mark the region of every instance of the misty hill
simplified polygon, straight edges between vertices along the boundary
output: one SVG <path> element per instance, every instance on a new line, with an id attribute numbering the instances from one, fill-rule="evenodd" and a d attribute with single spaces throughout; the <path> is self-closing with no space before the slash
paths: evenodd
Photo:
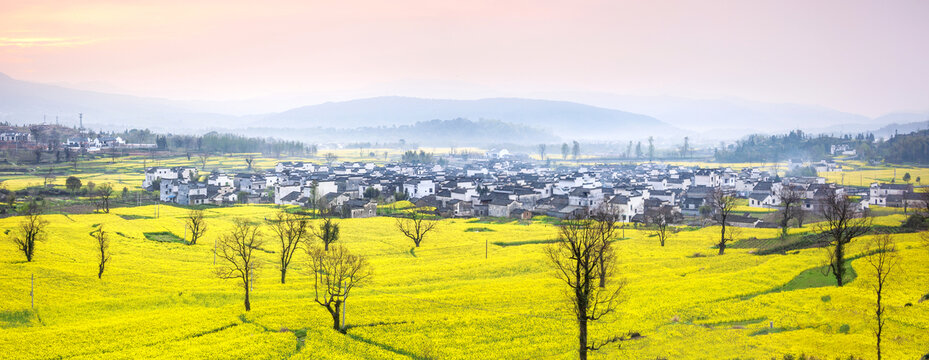
<path id="1" fill-rule="evenodd" d="M 682 131 L 652 117 L 633 113 L 570 102 L 513 98 L 494 98 L 475 100 L 428 99 L 404 97 L 377 97 L 371 98 L 301 107 L 269 116 L 260 122 L 261 126 L 298 128 L 307 127 L 333 127 L 341 129 L 412 124 L 421 121 L 458 118 L 499 120 L 504 122 L 532 127 L 552 132 L 563 138 L 581 138 L 601 140 L 630 139 L 651 136 L 659 137 L 681 135 Z"/>
<path id="2" fill-rule="evenodd" d="M 102 128 L 146 127 L 171 131 L 174 128 L 191 128 L 191 123 L 197 121 L 201 123 L 214 121 L 234 125 L 237 121 L 236 117 L 215 114 L 197 113 L 176 105 L 168 100 L 101 93 L 17 80 L 0 73 L 0 120 L 18 124 L 33 123 L 41 123 L 45 114 L 46 122 L 53 123 L 57 114 L 61 124 L 67 126 L 78 125 L 78 113 L 84 113 L 84 124 Z"/>
<path id="3" fill-rule="evenodd" d="M 889 138 L 896 133 L 901 134 L 906 134 L 922 130 L 929 128 L 929 114 L 903 113 L 893 113 L 877 118 L 881 124 L 888 124 L 878 129 L 870 131 L 877 137 Z"/>
<path id="4" fill-rule="evenodd" d="M 738 137 L 742 135 L 759 132 L 776 133 L 798 129 L 811 132 L 832 126 L 859 124 L 865 128 L 873 128 L 886 124 L 877 119 L 820 106 L 788 103 L 770 103 L 734 98 L 712 99 L 700 99 L 670 96 L 650 96 L 622 95 L 599 93 L 565 93 L 558 97 L 604 107 L 621 109 L 654 117 L 662 120 L 673 126 L 702 133 L 706 136 Z"/>
<path id="5" fill-rule="evenodd" d="M 510 144 L 531 144 L 561 141 L 558 137 L 550 132 L 528 126 L 508 123 L 497 120 L 473 120 L 459 118 L 450 120 L 437 120 L 421 121 L 411 125 L 346 128 L 256 128 L 249 128 L 244 132 L 251 136 L 255 135 L 320 143 L 395 142 L 401 139 L 407 142 L 427 146 Z"/>

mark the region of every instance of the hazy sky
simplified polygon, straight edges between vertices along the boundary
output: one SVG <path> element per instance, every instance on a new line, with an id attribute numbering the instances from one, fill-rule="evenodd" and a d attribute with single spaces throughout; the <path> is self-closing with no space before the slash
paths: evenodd
<path id="1" fill-rule="evenodd" d="M 662 94 L 701 97 L 733 96 L 762 101 L 817 104 L 873 116 L 893 111 L 929 109 L 929 1 L 744 1 L 473 1 L 169 1 L 93 1 L 0 0 L 0 72 L 25 80 L 52 83 L 71 83 L 82 87 L 177 99 L 240 99 L 278 95 L 371 89 L 397 95 L 420 95 L 434 84 L 445 84 L 450 90 L 434 97 L 458 96 L 452 89 L 459 83 L 474 89 L 486 89 L 488 96 L 539 92 L 584 91 L 626 94 Z"/>

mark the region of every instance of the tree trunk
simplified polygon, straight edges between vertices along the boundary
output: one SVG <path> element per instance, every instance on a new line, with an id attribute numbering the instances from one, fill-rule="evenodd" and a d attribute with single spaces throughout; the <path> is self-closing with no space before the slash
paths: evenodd
<path id="1" fill-rule="evenodd" d="M 882 321 L 883 309 L 881 305 L 881 298 L 882 284 L 879 284 L 877 294 L 877 313 L 876 311 L 877 318 L 877 322 L 876 341 L 877 359 L 881 360 L 882 356 L 881 351 L 881 342 L 883 323 Z"/>
<path id="2" fill-rule="evenodd" d="M 719 244 L 719 250 L 718 254 L 723 256 L 725 249 L 726 245 L 725 230 L 726 232 L 725 219 L 722 224 L 721 233 L 721 240 Z"/>
<path id="3" fill-rule="evenodd" d="M 340 320 L 340 305 L 341 305 L 338 301 L 333 304 L 335 305 L 330 312 L 333 319 L 333 328 L 334 330 L 342 332 Z"/>
<path id="4" fill-rule="evenodd" d="M 281 284 L 285 284 L 286 271 L 287 271 L 286 267 L 282 267 L 281 272 Z"/>
<path id="5" fill-rule="evenodd" d="M 250 290 L 248 285 L 248 281 L 246 281 L 245 292 L 245 297 L 244 301 L 245 309 L 246 311 L 250 311 Z"/>
<path id="6" fill-rule="evenodd" d="M 579 328 L 579 360 L 587 360 L 587 321 L 586 316 L 580 316 L 578 320 Z M 586 312 L 586 309 L 583 311 Z"/>
<path id="7" fill-rule="evenodd" d="M 844 283 L 844 275 L 845 271 L 844 266 L 845 259 L 844 258 L 844 246 L 841 242 L 837 242 L 834 252 L 833 267 L 833 273 L 836 278 L 837 286 L 842 287 Z"/>

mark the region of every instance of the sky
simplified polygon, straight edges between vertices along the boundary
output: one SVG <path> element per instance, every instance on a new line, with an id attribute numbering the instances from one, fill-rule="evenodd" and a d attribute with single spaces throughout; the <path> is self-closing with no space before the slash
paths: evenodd
<path id="1" fill-rule="evenodd" d="M 59 84 L 88 89 L 182 100 L 229 100 L 329 94 L 400 95 L 446 97 L 518 96 L 537 93 L 586 92 L 643 95 L 669 95 L 702 98 L 736 97 L 760 101 L 811 104 L 872 116 L 898 111 L 927 111 L 929 100 L 929 1 L 782 0 L 624 1 L 482 1 L 274 1 L 108 1 L 0 0 L 0 72 L 21 80 Z"/>

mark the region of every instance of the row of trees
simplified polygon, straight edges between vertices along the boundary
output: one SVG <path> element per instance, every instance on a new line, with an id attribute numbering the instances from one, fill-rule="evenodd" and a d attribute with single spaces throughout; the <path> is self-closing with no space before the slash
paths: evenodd
<path id="1" fill-rule="evenodd" d="M 848 135 L 837 137 L 824 135 L 812 136 L 797 130 L 784 135 L 751 135 L 739 141 L 730 149 L 717 149 L 715 156 L 716 161 L 725 162 L 776 162 L 793 157 L 820 159 L 831 156 L 831 146 L 836 145 L 847 145 L 856 151 L 858 158 L 869 161 L 883 161 L 893 163 L 929 163 L 929 129 L 902 135 L 896 135 L 887 140 L 875 139 L 874 135 L 861 133 L 854 136 Z"/>
<path id="2" fill-rule="evenodd" d="M 647 148 L 643 149 L 643 145 L 641 141 L 637 142 L 633 148 L 634 142 L 630 140 L 627 147 L 620 157 L 628 159 L 634 158 L 641 159 L 647 158 L 650 162 L 655 159 L 656 149 L 654 144 L 655 138 L 650 136 L 647 140 Z M 562 160 L 567 160 L 570 155 L 576 161 L 580 159 L 581 151 L 580 145 L 577 141 L 573 141 L 570 145 L 567 143 L 563 143 L 560 148 L 561 152 Z M 689 137 L 685 137 L 682 147 L 678 150 L 674 150 L 676 155 L 679 150 L 680 157 L 686 157 L 692 149 L 689 143 Z M 537 152 L 541 160 L 546 160 L 547 144 L 537 144 Z"/>
<path id="3" fill-rule="evenodd" d="M 17 249 L 23 253 L 27 262 L 31 262 L 35 258 L 36 247 L 38 243 L 47 240 L 49 221 L 45 220 L 42 216 L 44 206 L 38 201 L 32 199 L 25 204 L 21 211 L 22 220 L 12 231 L 11 241 L 16 245 Z M 109 233 L 104 230 L 104 225 L 98 225 L 96 229 L 90 233 L 94 239 L 99 256 L 98 267 L 98 278 L 102 278 L 105 268 L 111 257 L 110 247 Z"/>
<path id="4" fill-rule="evenodd" d="M 923 130 L 903 135 L 898 135 L 893 137 L 887 141 L 880 144 L 878 150 L 885 161 L 895 163 L 920 163 L 922 164 L 929 163 L 929 130 Z"/>
<path id="5" fill-rule="evenodd" d="M 302 248 L 308 256 L 310 268 L 314 278 L 315 302 L 326 309 L 332 317 L 334 330 L 344 331 L 344 305 L 352 289 L 364 283 L 372 274 L 365 257 L 351 253 L 345 246 L 335 244 L 340 237 L 340 228 L 333 218 L 324 214 L 316 227 L 305 216 L 282 211 L 267 222 L 275 241 L 281 284 L 286 283 L 286 276 L 297 251 Z M 251 285 L 254 280 L 254 271 L 262 265 L 254 254 L 265 246 L 265 237 L 257 224 L 241 218 L 235 220 L 232 229 L 219 237 L 215 252 L 225 265 L 217 267 L 215 272 L 218 277 L 225 279 L 237 279 L 244 291 L 244 305 L 247 312 L 251 309 Z M 419 212 L 413 212 L 408 218 L 397 218 L 397 228 L 418 247 L 428 233 L 434 229 L 437 223 Z M 188 226 L 193 234 L 191 243 L 195 243 L 207 228 L 201 210 L 192 210 L 187 217 Z M 309 244 L 314 239 L 319 240 L 321 246 Z"/>
<path id="6" fill-rule="evenodd" d="M 278 156 L 285 154 L 293 156 L 306 155 L 315 155 L 318 149 L 316 145 L 307 144 L 297 141 L 289 141 L 214 132 L 210 132 L 201 136 L 173 134 L 160 134 L 154 133 L 147 129 L 132 129 L 116 135 L 131 143 L 155 143 L 160 150 L 173 150 L 187 152 L 195 152 L 250 153 L 260 153 Z"/>
<path id="7" fill-rule="evenodd" d="M 863 148 L 864 144 L 870 147 L 874 142 L 874 134 L 860 134 L 854 137 L 833 137 L 825 135 L 811 136 L 800 130 L 795 130 L 783 135 L 750 135 L 741 140 L 737 141 L 735 145 L 728 149 L 722 148 L 716 149 L 715 156 L 716 161 L 725 162 L 770 162 L 775 163 L 792 157 L 821 159 L 831 156 L 831 145 L 850 144 L 857 149 L 861 147 L 862 152 L 867 153 L 871 150 Z"/>
<path id="8" fill-rule="evenodd" d="M 326 309 L 333 318 L 333 328 L 342 332 L 344 323 L 340 319 L 340 313 L 344 303 L 353 288 L 365 282 L 371 274 L 367 260 L 362 256 L 352 254 L 346 247 L 334 244 L 339 238 L 339 225 L 330 217 L 324 217 L 318 226 L 313 226 L 306 216 L 280 211 L 274 218 L 267 220 L 267 225 L 270 230 L 276 246 L 277 261 L 281 284 L 286 283 L 287 272 L 293 262 L 295 254 L 302 248 L 308 256 L 310 268 L 314 278 L 315 302 Z M 263 264 L 256 256 L 256 250 L 261 250 L 266 244 L 266 238 L 259 225 L 243 218 L 234 219 L 232 229 L 220 236 L 214 251 L 223 262 L 215 270 L 216 276 L 223 279 L 236 279 L 244 291 L 244 304 L 246 312 L 251 310 L 251 292 L 256 270 Z M 202 222 L 202 212 L 195 210 L 188 215 L 188 224 Z M 321 245 L 311 245 L 312 239 L 318 239 Z M 205 230 L 205 223 L 198 227 Z"/>

